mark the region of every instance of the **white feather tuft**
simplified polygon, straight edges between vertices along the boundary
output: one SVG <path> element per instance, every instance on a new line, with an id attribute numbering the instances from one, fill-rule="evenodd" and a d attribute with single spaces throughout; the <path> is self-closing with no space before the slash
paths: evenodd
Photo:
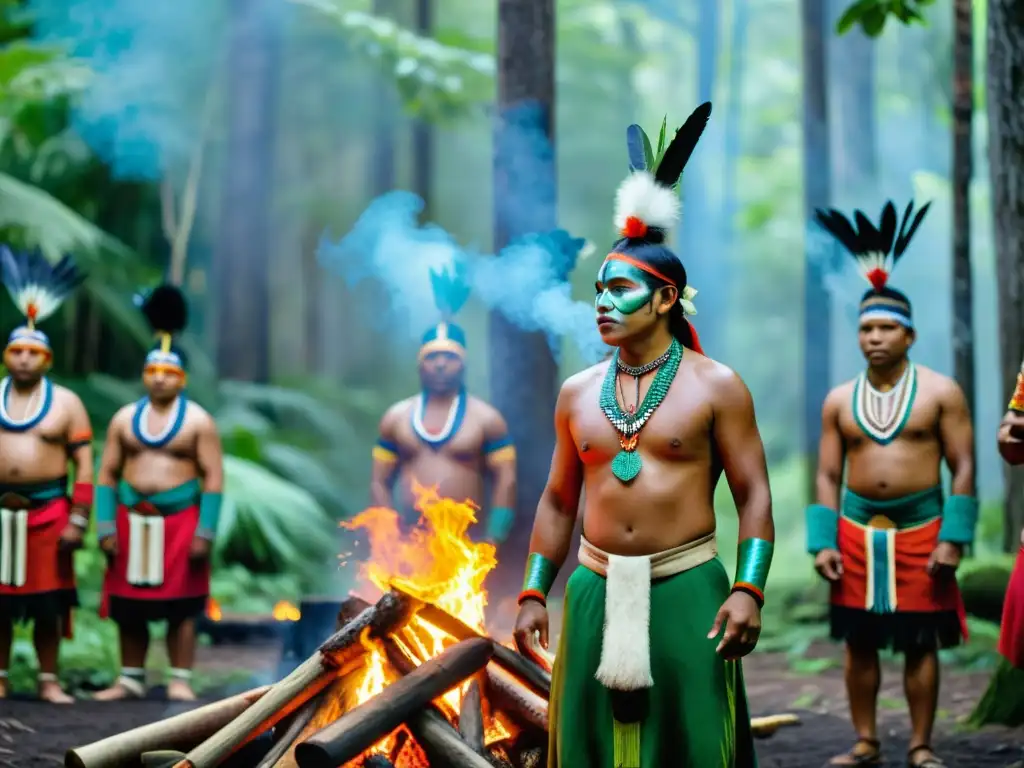
<path id="1" fill-rule="evenodd" d="M 14 302 L 24 316 L 28 317 L 30 305 L 35 305 L 36 315 L 33 322 L 38 323 L 51 316 L 62 305 L 62 300 L 55 295 L 45 287 L 34 284 L 29 284 L 18 289 L 13 297 Z"/>
<path id="2" fill-rule="evenodd" d="M 681 203 L 675 191 L 656 182 L 652 174 L 644 170 L 633 173 L 620 184 L 616 196 L 614 224 L 617 230 L 621 230 L 629 217 L 638 218 L 648 226 L 668 230 L 679 221 L 681 213 Z"/>

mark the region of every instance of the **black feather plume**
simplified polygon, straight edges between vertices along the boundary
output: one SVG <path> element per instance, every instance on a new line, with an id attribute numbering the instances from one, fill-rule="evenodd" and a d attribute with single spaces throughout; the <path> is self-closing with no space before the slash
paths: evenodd
<path id="1" fill-rule="evenodd" d="M 860 235 L 847 218 L 840 211 L 833 209 L 816 209 L 815 217 L 819 224 L 853 255 L 860 255 L 865 249 Z"/>
<path id="2" fill-rule="evenodd" d="M 911 200 L 906 209 L 904 215 L 896 241 L 893 256 L 894 261 L 900 258 L 904 253 L 916 231 L 922 222 L 932 202 L 926 203 L 917 213 L 911 222 L 910 218 L 914 204 Z M 908 228 L 908 221 L 910 224 Z"/>
<path id="3" fill-rule="evenodd" d="M 154 289 L 144 301 L 141 308 L 143 313 L 154 332 L 176 334 L 181 332 L 187 326 L 188 318 L 188 307 L 184 295 L 180 289 L 173 285 L 163 284 Z"/>
<path id="4" fill-rule="evenodd" d="M 712 106 L 711 102 L 706 102 L 696 108 L 690 116 L 678 130 L 666 150 L 655 171 L 655 178 L 658 183 L 664 186 L 672 187 L 678 182 L 707 124 L 711 114 Z"/>

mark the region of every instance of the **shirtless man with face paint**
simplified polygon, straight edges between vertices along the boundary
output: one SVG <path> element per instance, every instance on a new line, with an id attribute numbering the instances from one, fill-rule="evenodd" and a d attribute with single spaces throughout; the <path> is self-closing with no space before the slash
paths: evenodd
<path id="1" fill-rule="evenodd" d="M 83 279 L 67 258 L 51 269 L 40 254 L 17 254 L 0 247 L 4 283 L 27 323 L 11 332 L 3 358 L 8 374 L 0 383 L 0 699 L 6 698 L 14 622 L 32 620 L 34 644 L 39 663 L 38 692 L 40 699 L 62 704 L 74 701 L 60 687 L 57 676 L 60 635 L 71 638 L 71 608 L 78 606 L 72 552 L 82 546 L 83 533 L 88 527 L 93 498 L 92 431 L 82 400 L 69 390 L 53 384 L 46 375 L 54 358 L 49 339 L 35 324 L 53 314 Z M 68 494 L 68 461 L 74 466 L 74 485 L 70 500 Z"/>
<path id="2" fill-rule="evenodd" d="M 415 508 L 415 485 L 437 486 L 440 496 L 460 500 L 468 499 L 483 509 L 485 481 L 490 474 L 491 488 L 485 533 L 486 539 L 498 545 L 507 538 L 514 520 L 516 480 L 516 455 L 505 420 L 493 406 L 467 394 L 464 384 L 466 341 L 463 329 L 447 320 L 461 308 L 468 294 L 461 281 L 447 272 L 432 274 L 436 302 L 446 319 L 424 334 L 418 357 L 422 393 L 391 406 L 380 421 L 379 438 L 373 449 L 371 496 L 373 505 L 411 513 Z M 396 481 L 398 485 L 397 500 L 392 493 Z"/>
<path id="3" fill-rule="evenodd" d="M 210 589 L 210 555 L 220 511 L 223 482 L 223 458 L 216 424 L 208 413 L 183 395 L 186 378 L 184 352 L 172 345 L 172 335 L 184 329 L 188 318 L 184 298 L 176 288 L 167 285 L 157 288 L 144 303 L 142 310 L 161 340 L 147 356 L 143 377 L 147 397 L 120 410 L 110 422 L 100 468 L 96 507 L 100 545 L 110 558 L 104 583 L 101 615 L 111 617 L 119 627 L 123 671 L 114 685 L 94 697 L 102 701 L 142 697 L 145 693 L 145 662 L 149 644 L 148 622 L 168 621 L 167 644 L 171 666 L 168 699 L 188 702 L 195 699 L 190 682 L 195 649 L 195 618 L 204 611 Z"/>
<path id="4" fill-rule="evenodd" d="M 597 325 L 605 342 L 616 348 L 614 357 L 569 378 L 561 389 L 555 412 L 556 443 L 548 482 L 537 509 L 516 629 L 519 646 L 548 645 L 547 594 L 569 551 L 581 490 L 585 498 L 578 568 L 568 580 L 549 708 L 549 768 L 602 767 L 723 766 L 746 768 L 756 764 L 739 659 L 755 648 L 774 536 L 766 463 L 749 390 L 733 371 L 704 356 L 687 315 L 695 312 L 683 262 L 662 243 L 680 215 L 676 184 L 710 114 L 710 103 L 698 107 L 657 160 L 630 151 L 633 173 L 619 189 L 615 223 L 622 236 L 599 269 L 596 286 Z M 724 470 L 740 515 L 737 577 L 731 582 L 717 554 L 714 490 Z"/>

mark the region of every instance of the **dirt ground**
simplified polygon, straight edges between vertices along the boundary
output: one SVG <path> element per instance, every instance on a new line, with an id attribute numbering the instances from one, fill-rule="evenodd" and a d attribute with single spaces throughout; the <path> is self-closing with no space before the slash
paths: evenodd
<path id="1" fill-rule="evenodd" d="M 791 712 L 801 717 L 801 725 L 782 729 L 773 736 L 757 742 L 761 768 L 821 768 L 829 757 L 849 746 L 851 734 L 847 721 L 841 674 L 837 667 L 809 676 L 791 672 L 782 656 L 758 653 L 747 661 L 745 671 L 752 712 L 755 716 Z M 84 701 L 68 707 L 55 707 L 22 700 L 0 701 L 0 768 L 22 768 L 63 765 L 64 750 L 180 712 L 182 707 L 155 700 L 125 704 L 100 704 Z M 943 680 L 935 745 L 950 768 L 1007 768 L 1024 757 L 1024 729 L 992 729 L 979 733 L 957 733 L 957 720 L 970 711 L 987 682 L 987 674 L 949 671 Z M 887 668 L 880 699 L 880 731 L 888 761 L 885 766 L 904 766 L 908 732 L 906 708 L 903 704 L 899 669 Z M 256 648 L 220 646 L 201 648 L 197 669 L 210 672 L 245 669 L 273 675 L 280 651 L 272 646 Z M 259 758 L 238 761 L 239 766 L 254 766 Z M 832 647 L 823 647 L 820 654 L 834 654 Z M 153 697 L 161 695 L 158 689 L 152 692 Z"/>

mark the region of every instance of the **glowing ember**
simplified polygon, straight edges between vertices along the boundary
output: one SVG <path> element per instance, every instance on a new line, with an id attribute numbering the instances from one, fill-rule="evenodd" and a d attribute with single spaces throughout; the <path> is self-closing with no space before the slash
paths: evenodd
<path id="1" fill-rule="evenodd" d="M 440 496 L 436 487 L 424 487 L 414 481 L 415 507 L 421 516 L 415 528 L 404 536 L 400 529 L 398 513 L 387 508 L 371 508 L 340 525 L 350 530 L 365 530 L 369 536 L 370 558 L 361 568 L 361 574 L 383 593 L 392 585 L 417 598 L 434 604 L 478 631 L 483 632 L 487 599 L 482 583 L 497 564 L 494 546 L 488 543 L 475 543 L 467 537 L 467 530 L 476 520 L 477 507 L 470 501 L 460 502 Z M 457 640 L 417 616 L 405 629 L 392 637 L 397 647 L 416 665 L 439 654 Z M 397 678 L 380 646 L 367 640 L 368 659 L 362 678 L 354 688 L 349 705 L 354 706 L 375 696 Z M 435 702 L 450 719 L 456 720 L 466 683 Z M 487 742 L 492 743 L 511 736 L 503 724 L 495 718 L 488 723 Z M 389 754 L 395 745 L 396 731 L 368 752 Z"/>
<path id="2" fill-rule="evenodd" d="M 207 599 L 206 616 L 209 620 L 216 622 L 222 620 L 223 614 L 219 602 L 211 597 Z"/>
<path id="3" fill-rule="evenodd" d="M 301 617 L 301 613 L 298 607 L 287 601 L 279 601 L 274 607 L 272 611 L 273 618 L 278 621 L 298 621 Z"/>

